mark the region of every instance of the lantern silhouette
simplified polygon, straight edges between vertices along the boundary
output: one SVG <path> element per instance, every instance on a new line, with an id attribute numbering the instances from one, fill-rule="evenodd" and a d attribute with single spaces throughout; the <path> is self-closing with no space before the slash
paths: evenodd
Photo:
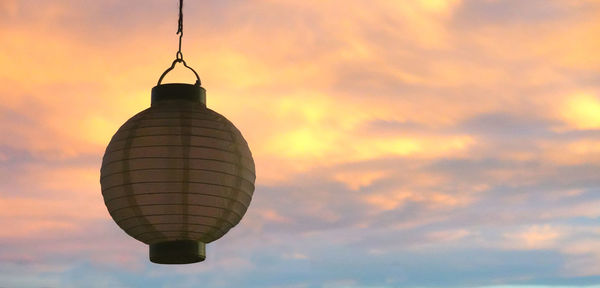
<path id="1" fill-rule="evenodd" d="M 106 149 L 102 164 L 100 181 L 105 204 L 114 221 L 130 236 L 149 245 L 151 262 L 165 264 L 181 264 L 198 262 L 205 260 L 205 244 L 218 239 L 239 223 L 250 203 L 254 189 L 255 172 L 253 159 L 247 143 L 238 129 L 223 116 L 206 107 L 206 95 L 197 73 L 178 57 L 161 77 L 151 93 L 151 107 L 134 116 L 121 126 L 112 138 Z M 179 62 L 193 71 L 197 79 L 196 84 L 161 84 L 162 79 Z"/>

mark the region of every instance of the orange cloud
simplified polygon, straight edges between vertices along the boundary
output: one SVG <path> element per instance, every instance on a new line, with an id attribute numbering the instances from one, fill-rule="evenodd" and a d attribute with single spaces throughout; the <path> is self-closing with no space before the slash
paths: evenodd
<path id="1" fill-rule="evenodd" d="M 456 206 L 463 206 L 469 204 L 471 201 L 470 197 L 463 195 L 453 195 L 436 192 L 414 191 L 396 191 L 392 193 L 374 194 L 364 196 L 364 201 L 369 204 L 383 211 L 396 209 L 407 202 L 421 202 L 434 209 L 445 209 L 452 208 Z"/>
<path id="2" fill-rule="evenodd" d="M 516 233 L 509 233 L 504 236 L 510 241 L 510 249 L 523 249 L 532 250 L 554 248 L 557 242 L 563 234 L 559 229 L 546 225 L 542 226 L 532 226 L 523 231 Z"/>

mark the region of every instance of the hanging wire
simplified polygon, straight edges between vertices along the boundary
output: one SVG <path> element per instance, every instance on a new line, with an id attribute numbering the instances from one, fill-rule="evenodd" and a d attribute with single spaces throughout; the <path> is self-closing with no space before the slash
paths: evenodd
<path id="1" fill-rule="evenodd" d="M 192 67 L 188 66 L 186 62 L 183 59 L 183 55 L 181 51 L 182 46 L 183 28 L 183 0 L 179 0 L 179 12 L 178 29 L 176 34 L 180 35 L 179 36 L 179 41 L 178 50 L 176 54 L 176 59 L 173 61 L 171 66 L 167 70 L 163 72 L 158 81 L 157 85 L 161 85 L 163 79 L 170 71 L 174 69 L 175 65 L 178 63 L 182 63 L 185 67 L 189 69 L 193 72 L 197 79 L 195 83 L 196 86 L 200 86 L 201 84 L 200 78 L 196 71 Z"/>
<path id="2" fill-rule="evenodd" d="M 181 51 L 182 46 L 183 30 L 183 0 L 179 0 L 179 12 L 178 29 L 176 34 L 179 34 L 179 42 L 178 51 L 176 55 L 176 59 L 183 60 L 183 55 Z"/>

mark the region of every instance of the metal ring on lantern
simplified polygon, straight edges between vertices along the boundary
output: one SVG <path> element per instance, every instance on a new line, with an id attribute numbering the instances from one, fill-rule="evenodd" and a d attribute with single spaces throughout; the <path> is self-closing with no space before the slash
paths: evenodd
<path id="1" fill-rule="evenodd" d="M 195 70 L 186 64 L 186 63 L 183 59 L 183 54 L 182 56 L 181 52 L 177 52 L 177 55 L 175 60 L 173 61 L 171 66 L 163 72 L 158 81 L 157 86 L 161 85 L 161 83 L 163 79 L 170 71 L 174 69 L 175 65 L 180 62 L 187 68 L 191 70 L 195 75 L 197 79 L 197 80 L 194 85 L 197 86 L 201 86 L 201 81 L 199 76 Z"/>

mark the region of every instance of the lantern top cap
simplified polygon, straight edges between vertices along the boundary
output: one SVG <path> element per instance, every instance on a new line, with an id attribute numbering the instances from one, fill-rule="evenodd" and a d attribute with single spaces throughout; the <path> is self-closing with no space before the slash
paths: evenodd
<path id="1" fill-rule="evenodd" d="M 170 83 L 166 84 L 161 84 L 156 86 L 152 88 L 151 95 L 151 105 L 153 106 L 161 102 L 171 100 L 184 100 L 192 102 L 199 103 L 206 105 L 206 90 L 199 85 L 180 83 Z"/>

